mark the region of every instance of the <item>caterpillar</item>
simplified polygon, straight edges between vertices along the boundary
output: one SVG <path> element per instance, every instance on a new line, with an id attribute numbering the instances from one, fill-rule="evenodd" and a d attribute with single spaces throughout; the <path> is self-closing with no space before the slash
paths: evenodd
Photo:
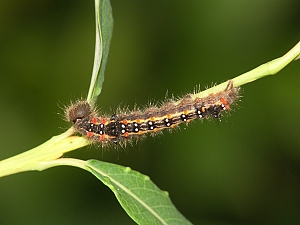
<path id="1" fill-rule="evenodd" d="M 149 133 L 154 134 L 159 133 L 165 129 L 171 129 L 176 127 L 183 122 L 187 124 L 191 121 L 197 119 L 212 118 L 219 119 L 222 112 L 230 110 L 230 106 L 239 98 L 239 91 L 240 89 L 233 86 L 233 81 L 229 79 L 227 87 L 224 90 L 214 94 L 211 94 L 204 98 L 195 97 L 193 94 L 188 94 L 177 101 L 172 100 L 168 100 L 159 107 L 154 106 L 150 106 L 142 110 L 137 110 L 115 113 L 110 116 L 103 115 L 99 115 L 98 111 L 86 101 L 80 100 L 66 108 L 65 114 L 66 120 L 73 123 L 73 126 L 77 132 L 88 138 L 91 142 L 99 142 L 103 145 L 109 143 L 113 143 L 117 145 L 120 143 L 126 143 L 138 137 L 141 137 Z"/>

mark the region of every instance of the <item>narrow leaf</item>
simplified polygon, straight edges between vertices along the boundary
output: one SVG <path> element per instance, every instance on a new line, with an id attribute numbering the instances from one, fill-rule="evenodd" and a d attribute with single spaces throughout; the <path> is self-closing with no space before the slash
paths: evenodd
<path id="1" fill-rule="evenodd" d="M 113 25 L 112 8 L 109 0 L 95 0 L 95 8 L 96 30 L 96 39 L 95 48 L 94 63 L 91 81 L 88 95 L 87 100 L 93 107 L 95 103 L 97 98 L 101 92 L 104 79 L 105 68 L 108 56 L 110 43 L 112 35 Z"/>
<path id="2" fill-rule="evenodd" d="M 177 224 L 191 224 L 174 206 L 169 197 L 167 192 L 161 190 L 146 176 L 138 172 L 132 170 L 128 167 L 124 167 L 117 165 L 95 160 L 90 160 L 86 162 L 92 173 L 113 191 L 121 205 L 130 217 L 139 224 L 145 224 L 149 225 L 160 224 L 170 225 Z"/>

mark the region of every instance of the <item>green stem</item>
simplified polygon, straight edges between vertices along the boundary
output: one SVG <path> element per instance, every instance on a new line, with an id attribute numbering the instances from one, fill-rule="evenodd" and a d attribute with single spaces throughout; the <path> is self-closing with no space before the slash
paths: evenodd
<path id="1" fill-rule="evenodd" d="M 89 171 L 88 167 L 86 165 L 86 161 L 81 160 L 77 159 L 69 158 L 62 158 L 58 159 L 49 161 L 45 161 L 39 162 L 37 166 L 37 170 L 40 171 L 50 168 L 54 167 L 55 166 L 60 166 L 64 165 L 71 166 L 83 169 Z"/>
<path id="2" fill-rule="evenodd" d="M 254 69 L 232 79 L 234 87 L 238 87 L 243 85 L 249 83 L 266 76 L 273 75 L 277 73 L 293 61 L 298 59 L 300 56 L 300 42 L 298 42 L 291 50 L 281 57 L 261 65 Z M 210 94 L 213 93 L 217 93 L 224 90 L 229 82 L 225 82 L 204 91 L 197 93 L 195 93 L 195 97 L 197 97 L 201 98 L 206 97 Z"/>
<path id="3" fill-rule="evenodd" d="M 86 146 L 89 142 L 85 138 L 76 136 L 71 136 L 74 132 L 73 128 L 60 135 L 52 137 L 51 139 L 40 145 L 32 149 L 7 159 L 0 161 L 0 177 L 10 175 L 16 173 L 33 170 L 36 170 L 39 162 L 46 161 L 56 159 L 60 157 L 65 153 L 81 147 Z"/>

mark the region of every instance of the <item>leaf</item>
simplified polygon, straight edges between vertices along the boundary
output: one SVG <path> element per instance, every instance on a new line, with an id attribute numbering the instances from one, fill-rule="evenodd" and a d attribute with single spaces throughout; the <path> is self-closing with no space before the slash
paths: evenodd
<path id="1" fill-rule="evenodd" d="M 98 97 L 101 92 L 104 79 L 104 74 L 108 56 L 110 43 L 112 35 L 113 27 L 113 23 L 112 10 L 111 5 L 109 0 L 95 0 L 95 8 L 96 30 L 96 38 L 95 49 L 94 62 L 92 76 L 88 95 L 87 100 L 93 107 Z"/>
<path id="2" fill-rule="evenodd" d="M 161 190 L 151 181 L 149 177 L 142 174 L 136 171 L 131 170 L 130 168 L 95 160 L 88 160 L 86 165 L 95 176 L 99 179 L 113 191 L 121 205 L 130 217 L 139 224 L 145 224 L 149 225 L 156 224 L 191 224 L 174 206 L 169 197 L 167 192 Z"/>

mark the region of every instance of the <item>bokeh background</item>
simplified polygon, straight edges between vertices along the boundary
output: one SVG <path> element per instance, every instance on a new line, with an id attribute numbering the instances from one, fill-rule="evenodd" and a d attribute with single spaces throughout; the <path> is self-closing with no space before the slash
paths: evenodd
<path id="1" fill-rule="evenodd" d="M 79 149 L 64 156 L 83 159 L 96 159 L 127 166 L 149 176 L 161 189 L 169 191 L 173 203 L 193 224 L 300 224 L 300 99 L 300 62 L 294 62 L 278 74 L 243 86 L 242 100 L 229 117 L 223 117 L 222 122 L 208 121 L 192 123 L 187 130 L 184 126 L 178 131 L 147 139 L 120 151 L 90 147 Z M 281 1 L 162 1 L 112 0 L 114 20 L 114 30 L 103 90 L 97 104 L 106 112 L 120 105 L 145 105 L 151 100 L 163 100 L 167 91 L 176 96 L 191 92 L 198 83 L 204 88 L 213 84 L 223 82 L 284 54 L 299 41 L 300 1 Z M 87 94 L 92 70 L 94 47 L 94 12 L 93 1 L 49 0 L 2 0 L 0 4 L 0 159 L 4 159 L 32 148 L 67 129 L 70 125 L 63 120 L 61 107 L 78 98 Z M 28 172 L 0 178 L 0 224 L 45 224 L 135 224 L 122 209 L 110 190 L 89 173 L 72 167 L 59 167 L 40 172 Z"/>

